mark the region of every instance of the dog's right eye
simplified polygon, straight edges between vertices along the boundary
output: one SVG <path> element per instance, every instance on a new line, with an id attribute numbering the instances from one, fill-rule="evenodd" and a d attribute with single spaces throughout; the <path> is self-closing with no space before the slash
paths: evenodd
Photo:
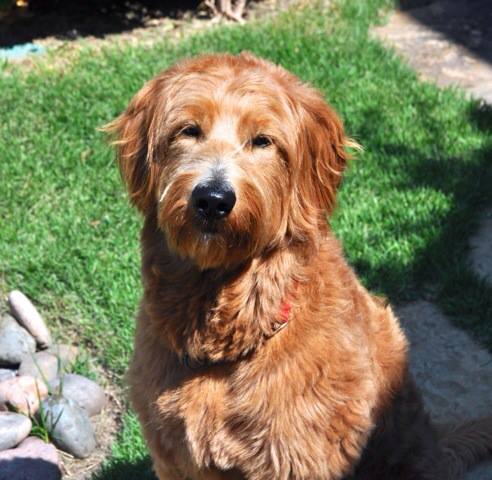
<path id="1" fill-rule="evenodd" d="M 185 127 L 180 133 L 185 136 L 193 138 L 197 138 L 201 136 L 201 130 L 198 126 L 194 125 L 190 125 L 190 126 Z"/>
<path id="2" fill-rule="evenodd" d="M 272 143 L 271 139 L 268 137 L 264 135 L 258 135 L 251 140 L 251 145 L 254 147 L 265 148 L 271 145 Z"/>

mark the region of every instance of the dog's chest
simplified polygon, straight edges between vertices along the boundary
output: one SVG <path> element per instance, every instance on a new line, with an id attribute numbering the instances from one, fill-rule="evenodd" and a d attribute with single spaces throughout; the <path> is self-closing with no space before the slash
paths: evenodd
<path id="1" fill-rule="evenodd" d="M 180 466 L 181 470 L 191 476 L 203 469 L 213 467 L 227 471 L 237 464 L 235 459 L 239 457 L 244 447 L 238 443 L 238 439 L 231 431 L 228 425 L 232 418 L 237 418 L 237 409 L 234 408 L 227 383 L 219 376 L 196 375 L 192 373 L 178 386 L 166 385 L 162 390 L 155 404 L 157 417 L 165 421 L 159 422 L 159 442 L 162 448 L 171 452 L 175 460 Z"/>
<path id="2" fill-rule="evenodd" d="M 302 398 L 296 387 L 284 381 L 277 382 L 285 387 L 281 391 L 274 388 L 274 376 L 265 375 L 262 382 L 249 379 L 241 387 L 227 375 L 209 373 L 188 375 L 178 386 L 164 385 L 155 404 L 159 421 L 159 447 L 169 452 L 181 471 L 191 478 L 200 478 L 200 472 L 210 469 L 218 471 L 219 478 L 243 479 L 298 478 L 337 478 L 357 456 L 361 445 L 370 426 L 371 392 L 367 382 L 358 382 L 357 391 L 361 391 L 361 396 L 354 394 L 355 398 L 348 398 L 337 408 L 336 403 L 340 404 L 340 391 L 331 393 L 322 388 L 303 389 Z M 339 462 L 326 462 L 334 456 L 340 458 Z M 325 396 L 324 402 L 318 401 L 321 395 Z M 341 444 L 339 438 L 346 438 L 345 443 Z M 347 431 L 348 422 L 354 423 Z M 246 375 L 236 374 L 243 380 Z M 297 391 L 291 396 L 291 389 Z M 258 466 L 251 470 L 253 464 Z"/>

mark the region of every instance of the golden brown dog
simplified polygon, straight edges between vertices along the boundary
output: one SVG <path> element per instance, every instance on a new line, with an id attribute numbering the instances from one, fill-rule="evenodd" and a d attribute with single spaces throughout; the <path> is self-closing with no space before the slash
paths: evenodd
<path id="1" fill-rule="evenodd" d="M 122 174 L 134 203 L 145 217 L 142 240 L 144 294 L 137 325 L 134 355 L 130 370 L 131 398 L 142 424 L 159 480 L 249 479 L 254 480 L 415 479 L 446 480 L 459 477 L 467 467 L 490 452 L 492 445 L 492 422 L 471 423 L 440 439 L 429 423 L 407 369 L 407 342 L 391 309 L 366 291 L 344 259 L 339 245 L 331 233 L 325 217 L 334 207 L 336 190 L 347 161 L 346 147 L 354 144 L 345 136 L 341 122 L 319 93 L 284 70 L 249 54 L 204 56 L 179 63 L 151 80 L 137 93 L 124 113 L 107 128 L 115 134 Z"/>

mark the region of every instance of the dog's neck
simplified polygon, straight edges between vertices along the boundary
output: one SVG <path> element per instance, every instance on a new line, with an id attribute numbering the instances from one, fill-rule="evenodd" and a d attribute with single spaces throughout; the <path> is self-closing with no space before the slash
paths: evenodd
<path id="1" fill-rule="evenodd" d="M 169 252 L 164 236 L 152 221 L 146 221 L 142 235 L 143 257 L 142 270 L 145 292 L 145 311 L 156 335 L 181 358 L 187 357 L 194 361 L 211 363 L 237 360 L 253 352 L 267 339 L 276 333 L 286 301 L 291 296 L 296 285 L 303 283 L 302 257 L 294 247 L 278 248 L 259 258 L 253 259 L 233 270 L 200 270 L 191 263 Z"/>

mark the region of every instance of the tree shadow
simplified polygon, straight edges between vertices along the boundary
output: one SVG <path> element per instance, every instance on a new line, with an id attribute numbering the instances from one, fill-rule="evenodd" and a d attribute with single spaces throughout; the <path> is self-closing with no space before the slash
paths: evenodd
<path id="1" fill-rule="evenodd" d="M 22 478 L 28 479 L 33 478 L 41 478 L 45 480 L 61 480 L 62 476 L 60 469 L 56 464 L 47 461 L 40 458 L 18 457 L 19 458 L 7 459 L 0 459 L 0 480 L 9 480 L 12 478 L 18 478 L 19 472 L 22 472 Z"/>
<path id="2" fill-rule="evenodd" d="M 122 461 L 116 460 L 112 460 L 110 464 L 104 466 L 98 473 L 91 477 L 92 480 L 158 480 L 152 470 L 152 465 L 150 457 L 146 457 L 146 458 L 133 461 L 129 460 Z"/>
<path id="3" fill-rule="evenodd" d="M 399 0 L 400 8 L 424 25 L 443 34 L 450 40 L 464 47 L 477 56 L 488 63 L 492 63 L 492 2 L 488 0 L 447 0 L 443 1 L 429 0 Z"/>
<path id="4" fill-rule="evenodd" d="M 196 0 L 173 0 L 166 2 L 155 0 L 128 0 L 123 2 L 118 0 L 88 0 L 84 1 L 70 0 L 31 0 L 27 9 L 13 9 L 7 14 L 0 18 L 0 47 L 8 47 L 52 36 L 61 39 L 71 40 L 81 37 L 92 36 L 101 38 L 109 34 L 119 33 L 145 26 L 149 21 L 166 17 L 177 19 L 182 17 L 185 12 L 197 8 L 200 2 Z"/>
<path id="5" fill-rule="evenodd" d="M 381 138 L 381 140 L 371 140 L 368 149 L 402 160 L 398 165 L 404 164 L 405 174 L 398 177 L 392 184 L 399 191 L 426 189 L 442 192 L 452 200 L 452 208 L 436 226 L 439 232 L 416 256 L 411 265 L 403 265 L 395 261 L 382 262 L 377 269 L 365 259 L 355 259 L 352 263 L 370 289 L 383 293 L 394 303 L 429 295 L 428 289 L 432 289 L 431 298 L 437 302 L 442 310 L 453 318 L 455 324 L 465 329 L 492 352 L 492 287 L 470 269 L 468 256 L 469 250 L 469 239 L 478 228 L 481 214 L 492 202 L 492 141 L 482 148 L 466 152 L 466 159 L 434 156 L 424 147 L 419 149 L 404 142 L 387 141 L 382 137 L 374 134 L 373 125 L 382 125 L 385 121 L 380 112 L 371 110 L 362 116 L 371 119 L 362 128 L 364 138 Z M 492 132 L 492 107 L 478 102 L 471 102 L 466 113 L 467 118 L 477 130 L 487 133 Z M 435 139 L 435 151 L 444 150 L 446 131 L 432 123 L 432 118 L 419 120 L 428 123 L 425 127 Z M 413 224 L 410 214 L 400 230 L 404 231 L 420 226 Z M 406 157 L 413 161 L 403 162 Z"/>

